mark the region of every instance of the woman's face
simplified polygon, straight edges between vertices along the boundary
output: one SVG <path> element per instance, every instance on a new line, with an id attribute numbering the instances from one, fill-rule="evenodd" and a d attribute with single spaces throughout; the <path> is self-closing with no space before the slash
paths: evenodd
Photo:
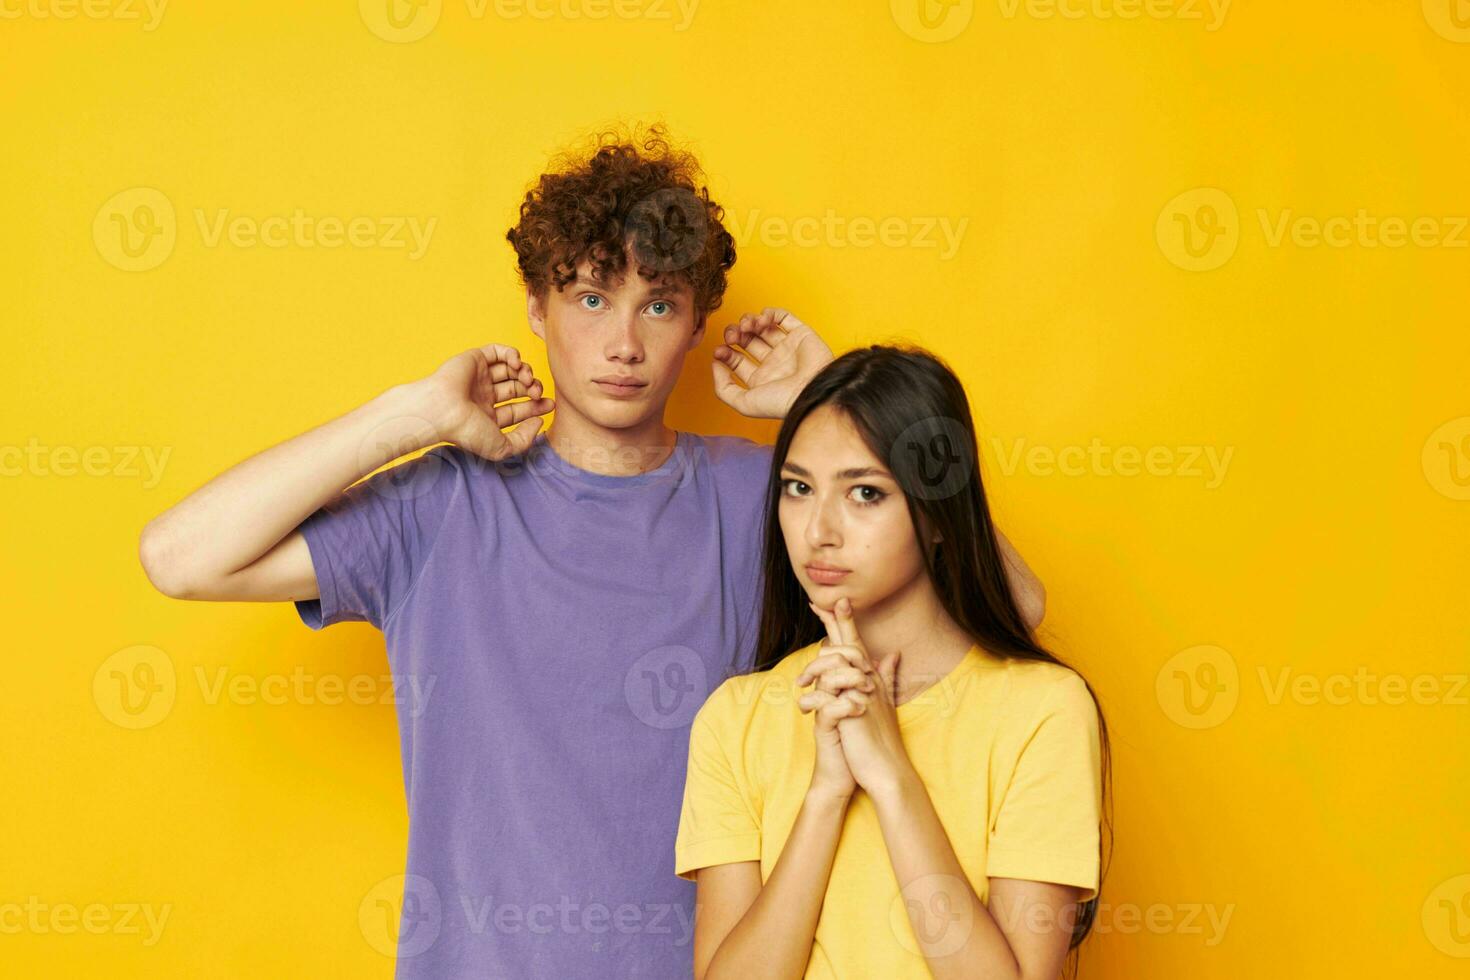
<path id="1" fill-rule="evenodd" d="M 813 603 L 830 610 L 842 596 L 849 597 L 854 609 L 871 607 L 906 588 L 926 572 L 904 494 L 883 461 L 874 455 L 843 412 L 825 404 L 808 415 L 796 430 L 780 474 L 782 485 L 777 514 L 794 572 Z M 843 570 L 837 573 L 822 572 L 823 565 Z"/>

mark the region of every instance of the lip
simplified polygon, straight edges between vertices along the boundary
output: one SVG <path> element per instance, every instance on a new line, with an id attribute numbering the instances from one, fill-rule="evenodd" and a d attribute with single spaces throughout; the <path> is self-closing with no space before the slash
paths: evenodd
<path id="1" fill-rule="evenodd" d="M 602 390 L 610 394 L 621 396 L 633 395 L 646 387 L 646 383 L 627 378 L 608 377 L 593 380 Z"/>
<path id="2" fill-rule="evenodd" d="M 837 584 L 850 574 L 850 569 L 842 569 L 820 563 L 813 563 L 805 566 L 808 575 L 816 584 L 829 585 Z"/>

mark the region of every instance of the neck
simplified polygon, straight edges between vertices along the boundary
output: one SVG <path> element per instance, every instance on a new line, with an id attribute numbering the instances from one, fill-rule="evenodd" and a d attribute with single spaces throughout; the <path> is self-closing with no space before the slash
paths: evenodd
<path id="1" fill-rule="evenodd" d="M 602 475 L 617 476 L 630 476 L 656 469 L 670 457 L 676 444 L 677 433 L 663 424 L 661 413 L 635 426 L 614 429 L 596 424 L 567 407 L 559 406 L 553 424 L 545 433 L 551 447 L 562 459 L 579 468 Z"/>
<path id="2" fill-rule="evenodd" d="M 900 650 L 902 655 L 898 668 L 898 702 L 905 701 L 946 675 L 960 663 L 975 641 L 956 623 L 944 608 L 928 576 L 921 570 L 909 583 L 874 605 L 855 612 L 855 625 L 871 658 L 875 663 Z"/>

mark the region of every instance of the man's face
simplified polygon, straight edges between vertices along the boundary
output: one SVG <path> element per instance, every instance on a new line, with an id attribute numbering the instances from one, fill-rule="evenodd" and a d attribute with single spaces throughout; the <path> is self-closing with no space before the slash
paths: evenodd
<path id="1" fill-rule="evenodd" d="M 577 268 L 577 279 L 561 289 L 549 288 L 544 302 L 528 292 L 528 314 L 533 331 L 545 341 L 559 411 L 571 409 L 593 423 L 610 429 L 633 428 L 652 418 L 660 418 L 681 370 L 686 353 L 699 345 L 705 328 L 703 318 L 696 320 L 693 291 L 687 284 L 676 284 L 666 277 L 659 283 L 642 278 L 631 258 L 623 279 L 611 282 L 594 279 L 591 263 L 585 260 Z M 630 378 L 641 384 L 622 389 L 598 379 Z"/>
<path id="2" fill-rule="evenodd" d="M 779 522 L 796 577 L 813 602 L 824 609 L 834 608 L 839 597 L 848 596 L 854 609 L 869 608 L 913 587 L 926 572 L 904 493 L 881 459 L 876 458 L 844 412 L 823 404 L 804 419 L 792 439 L 781 472 L 781 493 L 778 505 Z M 807 567 L 814 562 L 848 570 L 845 575 L 829 576 Z"/>

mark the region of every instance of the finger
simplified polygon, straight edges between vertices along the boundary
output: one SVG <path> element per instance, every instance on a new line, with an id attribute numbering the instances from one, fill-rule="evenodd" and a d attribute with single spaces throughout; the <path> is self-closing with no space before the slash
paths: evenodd
<path id="1" fill-rule="evenodd" d="M 864 671 L 850 666 L 825 672 L 817 679 L 817 689 L 835 694 L 839 694 L 848 690 L 871 691 L 876 690 L 876 682 Z"/>
<path id="2" fill-rule="evenodd" d="M 542 392 L 541 381 L 535 380 L 528 385 L 518 378 L 496 382 L 492 389 L 493 404 L 508 401 L 520 397 L 539 398 Z"/>
<path id="3" fill-rule="evenodd" d="M 834 667 L 849 665 L 858 666 L 858 662 L 854 658 L 855 648 L 831 645 L 823 641 L 818 655 L 805 666 L 803 675 L 809 678 Z M 798 683 L 810 683 L 809 679 L 804 682 L 798 677 Z"/>
<path id="4" fill-rule="evenodd" d="M 852 665 L 851 661 L 840 653 L 832 652 L 825 652 L 808 663 L 794 683 L 798 686 L 804 686 L 811 683 L 828 670 Z M 823 647 L 823 651 L 830 651 L 835 648 Z"/>
<path id="5" fill-rule="evenodd" d="M 828 639 L 823 642 L 823 650 L 843 652 L 854 665 L 876 674 L 876 666 L 860 641 L 856 643 L 846 643 L 840 639 L 842 627 L 833 613 L 822 609 L 809 601 L 809 606 L 822 620 L 828 631 Z M 838 605 L 847 600 L 845 596 L 838 600 Z"/>
<path id="6" fill-rule="evenodd" d="M 757 362 L 763 362 L 769 357 L 773 350 L 773 345 L 769 343 L 757 333 L 743 345 L 753 360 Z"/>
<path id="7" fill-rule="evenodd" d="M 813 691 L 802 695 L 798 700 L 798 705 L 803 713 L 818 709 L 836 699 L 836 695 L 821 691 Z"/>
<path id="8" fill-rule="evenodd" d="M 543 421 L 539 415 L 505 432 L 486 413 L 481 412 L 472 414 L 457 438 L 457 444 L 486 460 L 496 462 L 508 456 L 523 453 L 530 447 Z M 539 403 L 515 403 L 515 408 Z M 498 413 L 510 409 L 496 409 Z"/>
<path id="9" fill-rule="evenodd" d="M 508 455 L 520 455 L 525 453 L 531 446 L 544 420 L 540 415 L 518 425 L 504 433 L 510 448 Z"/>
<path id="10" fill-rule="evenodd" d="M 489 361 L 484 358 L 482 351 L 476 349 L 475 354 L 480 359 L 476 369 L 476 385 L 481 384 L 487 379 L 491 382 L 498 382 L 510 379 L 517 379 L 527 383 L 532 379 L 530 366 L 523 364 L 519 369 L 513 368 L 504 361 Z"/>
<path id="11" fill-rule="evenodd" d="M 496 406 L 494 410 L 495 423 L 498 428 L 503 429 L 534 416 L 543 416 L 554 409 L 554 400 L 547 398 L 540 398 L 530 401 L 512 402 Z"/>
<path id="12" fill-rule="evenodd" d="M 769 307 L 764 311 L 750 319 L 748 332 L 733 341 L 742 345 L 756 361 L 763 362 L 784 334 L 775 323 Z M 726 343 L 733 342 L 728 338 Z"/>
<path id="13" fill-rule="evenodd" d="M 811 328 L 788 310 L 783 308 L 769 307 L 766 311 L 771 313 L 774 326 L 789 334 L 801 330 L 811 330 Z"/>
<path id="14" fill-rule="evenodd" d="M 827 611 L 820 608 L 814 603 L 809 601 L 809 606 L 826 627 L 829 643 L 835 646 L 843 644 L 838 626 L 834 617 Z"/>
<path id="15" fill-rule="evenodd" d="M 515 371 L 519 371 L 522 365 L 520 354 L 516 348 L 508 345 L 493 343 L 478 348 L 492 364 L 503 362 Z"/>
<path id="16" fill-rule="evenodd" d="M 848 597 L 842 596 L 836 603 L 834 609 L 835 619 L 839 629 L 840 642 L 846 644 L 857 645 L 861 644 L 852 614 L 851 602 Z"/>
<path id="17" fill-rule="evenodd" d="M 748 395 L 748 389 L 737 382 L 730 368 L 718 360 L 712 361 L 715 392 L 718 398 L 733 409 L 743 414 Z"/>
<path id="18" fill-rule="evenodd" d="M 766 306 L 759 318 L 759 334 L 751 343 L 763 345 L 768 348 L 775 348 L 785 341 L 790 334 L 788 327 L 783 324 L 783 319 L 789 318 L 792 323 L 799 325 L 801 324 L 784 309 Z"/>
<path id="19" fill-rule="evenodd" d="M 819 717 L 830 723 L 844 718 L 853 717 L 862 714 L 866 707 L 844 697 L 838 697 L 828 704 L 816 710 Z"/>
<path id="20" fill-rule="evenodd" d="M 858 648 L 847 646 L 828 646 L 823 648 L 823 653 L 807 664 L 802 673 L 796 680 L 797 686 L 804 686 L 830 670 L 845 667 L 851 667 L 876 677 L 876 672 Z"/>
<path id="21" fill-rule="evenodd" d="M 763 314 L 745 313 L 737 326 L 738 334 L 737 343 L 748 350 L 758 361 L 763 360 L 763 356 L 752 345 L 756 345 L 768 352 L 771 345 L 767 344 L 762 338 L 763 334 L 771 325 Z"/>
<path id="22" fill-rule="evenodd" d="M 815 730 L 820 733 L 828 733 L 835 732 L 838 721 L 848 716 L 852 709 L 839 704 L 840 699 L 825 692 L 814 692 L 806 696 L 810 700 L 808 709 L 813 713 Z"/>
<path id="23" fill-rule="evenodd" d="M 756 334 L 755 324 L 757 319 L 756 314 L 744 313 L 738 322 L 727 327 L 725 333 L 725 340 L 726 344 L 745 346 Z"/>
<path id="24" fill-rule="evenodd" d="M 523 365 L 522 373 L 507 375 L 497 379 L 496 374 L 503 374 L 509 370 L 503 362 L 488 369 L 481 367 L 470 388 L 469 398 L 487 412 L 496 404 L 518 397 L 540 398 L 542 394 L 540 382 L 529 374 L 529 365 Z"/>
<path id="25" fill-rule="evenodd" d="M 865 707 L 871 703 L 871 699 L 868 694 L 857 690 L 846 690 L 839 697 L 852 701 Z"/>
<path id="26" fill-rule="evenodd" d="M 750 378 L 760 366 L 759 361 L 746 352 L 736 349 L 735 343 L 727 340 L 727 343 L 717 348 L 716 354 L 719 361 L 731 370 L 734 375 L 744 384 L 748 386 Z M 732 331 L 738 328 L 727 328 L 726 337 L 730 336 Z"/>

